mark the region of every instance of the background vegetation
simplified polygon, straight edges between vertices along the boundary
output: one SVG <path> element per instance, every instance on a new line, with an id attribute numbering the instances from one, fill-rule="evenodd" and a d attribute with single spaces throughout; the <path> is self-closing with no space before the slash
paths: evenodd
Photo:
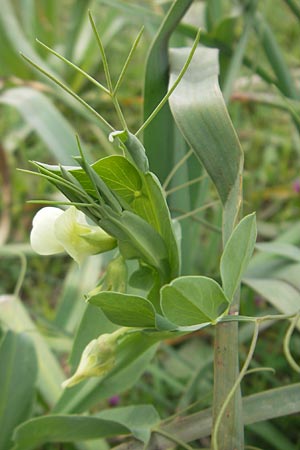
<path id="1" fill-rule="evenodd" d="M 25 203 L 28 199 L 55 198 L 59 195 L 47 183 L 16 170 L 31 168 L 27 160 L 70 163 L 76 151 L 75 133 L 79 134 L 91 162 L 115 151 L 107 140 L 107 132 L 94 115 L 56 85 L 32 69 L 20 56 L 20 51 L 47 69 L 119 129 L 110 101 L 82 76 L 49 53 L 35 41 L 36 37 L 101 81 L 103 72 L 97 48 L 87 17 L 88 8 L 92 10 L 105 46 L 114 80 L 120 71 L 131 45 L 141 26 L 145 26 L 144 34 L 121 90 L 120 99 L 129 126 L 133 131 L 139 128 L 143 114 L 147 116 L 158 99 L 149 95 L 149 90 L 160 95 L 150 81 L 155 79 L 156 70 L 151 55 L 145 63 L 149 49 L 170 1 L 44 0 L 1 0 L 0 33 L 0 167 L 1 189 L 0 248 L 0 314 L 2 337 L 7 328 L 19 333 L 35 329 L 36 345 L 43 346 L 45 362 L 55 385 L 47 394 L 37 396 L 15 425 L 29 417 L 47 413 L 59 397 L 59 387 L 64 372 L 69 373 L 68 359 L 84 309 L 83 295 L 91 289 L 104 269 L 106 261 L 104 257 L 92 257 L 79 269 L 66 256 L 42 257 L 33 254 L 28 243 L 32 217 L 42 205 Z M 257 210 L 259 242 L 284 242 L 297 247 L 300 243 L 300 141 L 299 137 L 300 9 L 296 1 L 220 1 L 195 1 L 193 14 L 188 14 L 172 37 L 171 46 L 190 45 L 197 26 L 203 27 L 202 44 L 220 48 L 221 85 L 231 117 L 245 152 L 244 213 Z M 187 150 L 180 141 L 169 147 L 167 160 L 162 157 L 165 139 L 162 120 L 146 133 L 144 139 L 152 169 L 165 184 L 171 210 L 181 221 L 183 229 L 183 273 L 203 274 L 218 279 L 221 215 L 216 192 L 206 174 L 188 189 L 175 190 L 202 170 L 199 163 L 191 157 L 182 165 L 177 165 Z M 93 409 L 97 410 L 118 405 L 154 403 L 163 419 L 195 402 L 189 413 L 211 405 L 212 387 L 212 331 L 207 329 L 188 336 L 163 343 L 142 377 L 131 387 L 129 381 L 119 385 L 114 394 L 100 397 Z M 290 305 L 300 305 L 299 254 L 285 255 L 279 250 L 260 247 L 250 265 L 242 290 L 241 314 L 248 315 L 279 311 L 289 312 Z M 268 324 L 261 333 L 251 368 L 261 365 L 274 368 L 276 375 L 269 371 L 253 373 L 243 380 L 244 395 L 300 381 L 299 375 L 289 367 L 283 354 L 282 343 L 287 324 Z M 300 449 L 299 416 L 295 415 L 247 426 L 245 442 L 261 448 L 293 450 Z M 241 334 L 241 359 L 245 358 L 252 333 L 246 324 Z M 295 360 L 300 357 L 300 336 L 295 332 L 291 345 Z M 84 449 L 109 448 L 106 442 L 75 444 Z M 46 444 L 44 449 L 75 448 L 72 444 Z M 208 444 L 204 437 L 196 446 Z M 185 216 L 193 208 L 203 209 Z M 289 289 L 283 297 L 280 289 Z M 143 91 L 148 95 L 143 105 Z M 261 285 L 260 278 L 269 281 Z M 9 369 L 2 364 L 1 371 Z"/>

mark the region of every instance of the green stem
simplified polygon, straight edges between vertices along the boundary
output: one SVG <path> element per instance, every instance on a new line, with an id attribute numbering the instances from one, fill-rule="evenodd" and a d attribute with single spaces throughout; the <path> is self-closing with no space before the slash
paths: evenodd
<path id="1" fill-rule="evenodd" d="M 32 66 L 51 80 L 65 91 L 74 98 L 90 112 L 94 115 L 106 126 L 111 130 L 114 131 L 114 128 L 95 110 L 86 102 L 78 95 L 74 92 L 57 78 L 53 75 L 45 70 L 26 56 L 24 54 L 20 53 L 21 56 Z"/>
<path id="2" fill-rule="evenodd" d="M 113 94 L 114 96 L 117 92 L 123 80 L 128 67 L 130 62 L 131 62 L 133 55 L 137 47 L 143 33 L 144 29 L 144 27 L 142 27 L 132 46 L 124 65 L 122 69 L 114 89 L 113 92 Z"/>
<path id="3" fill-rule="evenodd" d="M 46 50 L 64 62 L 76 71 L 82 75 L 91 82 L 97 87 L 107 94 L 110 94 L 110 91 L 104 86 L 86 72 L 63 56 L 37 39 L 36 38 L 36 42 Z"/>
<path id="4" fill-rule="evenodd" d="M 246 373 L 254 353 L 257 341 L 259 330 L 259 320 L 256 320 L 255 325 L 253 336 L 248 354 L 245 362 L 242 369 L 239 374 L 235 381 L 219 411 L 218 415 L 215 422 L 212 437 L 212 446 L 213 450 L 220 450 L 219 443 L 221 440 L 222 444 L 222 448 L 225 448 L 223 444 L 224 436 L 220 434 L 222 422 L 224 415 L 230 415 L 237 410 L 233 411 L 229 406 L 233 398 L 236 391 L 240 385 L 243 378 Z M 238 444 L 239 448 L 235 442 L 234 446 L 226 447 L 226 449 L 235 449 L 241 448 L 241 443 Z"/>
<path id="5" fill-rule="evenodd" d="M 226 450 L 232 449 L 243 450 L 243 420 L 242 415 L 241 396 L 238 388 L 232 392 L 236 395 L 231 396 L 226 408 L 225 414 L 220 415 L 225 401 L 234 386 L 239 374 L 238 339 L 238 322 L 225 322 L 217 324 L 216 329 L 214 352 L 214 390 L 213 413 L 213 433 L 216 437 L 217 441 L 217 447 L 212 446 L 213 450 L 219 449 Z"/>
<path id="6" fill-rule="evenodd" d="M 99 34 L 97 30 L 96 25 L 92 16 L 91 12 L 89 10 L 89 19 L 96 39 L 100 52 L 102 59 L 104 71 L 109 92 L 110 95 L 117 114 L 120 121 L 124 130 L 128 130 L 128 128 L 123 114 L 116 96 L 116 90 L 114 90 L 110 73 L 108 63 L 105 52 L 104 47 Z"/>
<path id="7" fill-rule="evenodd" d="M 18 258 L 19 256 L 21 266 L 19 274 L 16 285 L 15 284 L 14 295 L 15 297 L 19 297 L 19 294 L 23 284 L 26 273 L 27 267 L 27 260 L 24 254 L 20 252 L 21 253 L 17 253 Z"/>
<path id="8" fill-rule="evenodd" d="M 232 397 L 226 408 L 226 413 L 218 419 L 221 410 L 239 375 L 239 337 L 238 322 L 225 322 L 217 323 L 214 346 L 214 385 L 213 408 L 213 435 L 215 432 L 215 427 L 218 426 L 217 443 L 219 450 L 227 450 L 231 449 L 240 450 L 244 450 L 244 425 L 241 393 L 239 385 L 234 389 Z M 242 202 L 242 189 L 241 182 L 242 178 L 243 156 L 241 152 L 240 159 L 240 166 L 238 176 L 224 207 L 223 216 L 222 234 L 224 248 L 236 224 L 240 213 L 240 206 Z M 240 289 L 238 289 L 231 304 L 228 316 L 235 317 L 239 314 Z"/>
<path id="9" fill-rule="evenodd" d="M 198 183 L 204 180 L 208 176 L 205 174 L 201 176 L 200 176 L 182 184 L 174 187 L 170 189 L 165 192 L 166 196 L 167 196 L 176 192 L 180 190 L 190 186 Z"/>
<path id="10" fill-rule="evenodd" d="M 191 148 L 175 165 L 172 169 L 169 174 L 166 178 L 163 185 L 163 189 L 166 190 L 167 187 L 170 183 L 175 174 L 185 162 L 188 158 L 192 156 L 194 152 L 193 151 Z"/>
<path id="11" fill-rule="evenodd" d="M 182 220 L 193 216 L 200 212 L 216 205 L 219 204 L 219 201 L 213 201 L 211 202 L 206 204 L 200 207 L 176 217 L 176 220 Z"/>

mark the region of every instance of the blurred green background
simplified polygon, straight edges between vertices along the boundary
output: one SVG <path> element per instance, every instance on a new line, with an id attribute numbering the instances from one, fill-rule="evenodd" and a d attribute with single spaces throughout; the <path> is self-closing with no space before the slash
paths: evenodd
<path id="1" fill-rule="evenodd" d="M 109 99 L 78 73 L 46 51 L 36 42 L 37 38 L 79 66 L 100 81 L 105 81 L 98 49 L 88 19 L 88 9 L 92 11 L 106 49 L 113 79 L 117 78 L 133 41 L 143 24 L 145 31 L 121 89 L 119 99 L 130 129 L 135 132 L 151 109 L 151 98 L 143 104 L 143 92 L 151 87 L 153 65 L 146 66 L 147 55 L 163 16 L 172 2 L 155 0 L 144 1 L 96 0 L 0 0 L 0 177 L 1 183 L 0 216 L 0 300 L 12 295 L 20 296 L 26 317 L 30 317 L 64 370 L 76 331 L 84 309 L 83 294 L 93 287 L 105 265 L 103 258 L 92 257 L 79 271 L 66 256 L 43 257 L 35 256 L 28 245 L 32 218 L 41 205 L 25 203 L 31 199 L 57 199 L 58 194 L 46 181 L 18 172 L 17 168 L 32 169 L 28 160 L 72 164 L 72 156 L 77 154 L 75 134 L 79 135 L 89 160 L 94 161 L 117 150 L 108 142 L 107 132 L 94 115 L 58 86 L 28 65 L 20 55 L 21 51 L 60 80 L 117 128 L 121 128 Z M 220 48 L 221 84 L 231 117 L 245 152 L 244 213 L 257 210 L 259 241 L 272 241 L 276 239 L 298 246 L 300 242 L 299 226 L 300 198 L 300 45 L 300 5 L 296 0 L 236 1 L 193 1 L 193 9 L 183 20 L 171 39 L 171 46 L 189 45 L 197 27 L 203 28 L 202 44 Z M 197 400 L 196 410 L 210 404 L 212 385 L 212 332 L 208 330 L 171 342 L 163 344 L 145 374 L 132 389 L 121 393 L 115 401 L 120 405 L 154 402 L 163 418 Z M 217 278 L 220 253 L 220 207 L 216 205 L 183 220 L 184 272 L 202 274 Z M 298 381 L 300 377 L 290 369 L 283 355 L 282 342 L 287 324 L 278 323 L 262 332 L 252 364 L 275 368 L 276 376 L 269 372 L 260 372 L 247 377 L 243 384 L 243 392 L 247 394 Z M 217 194 L 206 176 L 189 191 L 188 208 L 185 194 L 175 186 L 193 179 L 192 164 L 198 174 L 203 175 L 201 166 L 194 161 L 179 168 L 166 189 L 171 190 L 168 199 L 175 218 L 214 200 Z M 250 444 L 267 449 L 300 449 L 299 416 L 289 417 L 247 427 L 246 437 Z M 296 302 L 300 300 L 299 263 L 271 255 L 267 261 L 258 255 L 248 271 L 259 278 L 264 269 L 264 278 L 283 280 L 296 291 Z M 264 292 L 245 286 L 242 291 L 242 313 L 247 315 L 276 310 L 276 302 L 269 289 Z M 145 134 L 145 146 L 148 151 L 152 169 L 159 174 L 163 183 L 185 151 L 184 146 L 176 143 L 167 162 L 162 163 L 157 156 L 157 151 L 146 144 L 150 139 Z M 37 397 L 32 410 L 34 416 L 48 412 L 49 404 Z M 241 359 L 246 355 L 250 333 L 245 326 L 241 339 Z M 296 333 L 292 340 L 292 348 L 296 359 L 300 357 L 300 337 Z M 16 331 L 24 331 L 15 316 L 9 327 Z M 97 408 L 107 407 L 113 401 L 109 398 L 97 403 Z M 61 446 L 49 445 L 44 449 L 75 448 L 71 445 Z M 7 327 L 6 314 L 2 321 L 2 334 Z M 192 234 L 193 251 L 187 237 Z"/>

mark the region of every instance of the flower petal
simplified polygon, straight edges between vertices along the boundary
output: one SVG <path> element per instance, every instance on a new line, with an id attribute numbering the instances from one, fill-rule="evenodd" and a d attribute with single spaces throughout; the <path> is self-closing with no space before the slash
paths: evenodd
<path id="1" fill-rule="evenodd" d="M 33 219 L 33 227 L 30 236 L 30 242 L 32 247 L 35 252 L 41 255 L 50 255 L 62 252 L 64 251 L 64 247 L 61 244 L 57 239 L 55 234 L 54 227 L 56 220 L 64 213 L 61 209 L 53 207 L 46 207 L 39 210 Z"/>

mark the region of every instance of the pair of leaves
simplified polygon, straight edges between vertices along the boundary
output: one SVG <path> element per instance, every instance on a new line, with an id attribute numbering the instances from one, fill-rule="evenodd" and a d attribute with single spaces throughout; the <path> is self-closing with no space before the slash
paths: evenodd
<path id="1" fill-rule="evenodd" d="M 102 292 L 90 298 L 88 302 L 101 308 L 106 315 L 112 322 L 122 326 L 148 328 L 172 329 L 177 329 L 181 326 L 208 324 L 215 321 L 228 307 L 229 303 L 220 286 L 213 280 L 205 277 L 189 276 L 184 276 L 176 279 L 169 284 L 164 286 L 161 291 L 161 308 L 163 312 L 165 321 L 157 314 L 151 302 L 144 297 L 114 292 Z"/>
<path id="2" fill-rule="evenodd" d="M 166 322 L 162 322 L 150 301 L 140 296 L 124 294 L 113 292 L 101 292 L 89 298 L 89 302 L 101 308 L 112 322 L 122 326 L 149 328 L 170 327 L 170 323 L 174 325 L 174 329 L 184 330 L 180 327 L 198 326 L 213 323 L 226 312 L 240 283 L 242 275 L 246 268 L 252 255 L 256 238 L 256 231 L 255 214 L 250 214 L 243 219 L 235 229 L 228 241 L 221 259 L 221 273 L 223 288 L 216 282 L 209 278 L 201 276 L 186 276 L 177 278 L 162 288 L 160 292 L 160 305 Z"/>

